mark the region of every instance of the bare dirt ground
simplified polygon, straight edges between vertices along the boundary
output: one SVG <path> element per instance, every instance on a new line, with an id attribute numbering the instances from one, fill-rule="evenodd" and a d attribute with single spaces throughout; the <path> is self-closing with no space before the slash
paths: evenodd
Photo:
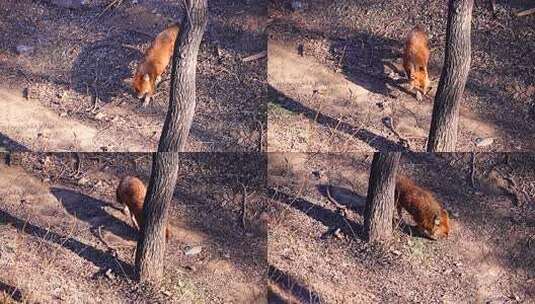
<path id="1" fill-rule="evenodd" d="M 535 303 L 535 159 L 532 154 L 514 154 L 486 153 L 477 155 L 475 161 L 474 187 L 471 186 L 471 155 L 466 153 L 435 155 L 419 153 L 403 154 L 400 170 L 422 186 L 432 191 L 450 213 L 452 220 L 452 231 L 448 239 L 433 241 L 411 234 L 412 218 L 405 212 L 401 223 L 395 228 L 392 242 L 384 246 L 369 246 L 362 238 L 363 215 L 372 156 L 364 154 L 282 153 L 271 153 L 269 157 L 268 180 L 268 191 L 277 210 L 269 225 L 268 241 L 269 261 L 269 296 L 272 303 Z M 331 193 L 341 206 L 337 206 L 326 198 L 326 186 L 331 188 Z"/>
<path id="2" fill-rule="evenodd" d="M 11 150 L 54 151 L 155 151 L 168 105 L 169 81 L 164 81 L 157 90 L 158 95 L 148 108 L 140 108 L 141 102 L 134 97 L 130 87 L 123 81 L 133 75 L 136 66 L 152 39 L 169 24 L 181 19 L 180 1 L 120 1 L 120 5 L 105 10 L 110 1 L 89 1 L 81 8 L 69 9 L 53 5 L 48 1 L 29 1 L 9 0 L 0 2 L 0 96 L 2 103 L 2 116 L 0 120 L 0 147 Z M 267 10 L 262 1 L 216 1 L 209 2 L 209 23 L 200 48 L 197 76 L 197 107 L 187 151 L 260 151 L 264 145 L 266 124 L 266 58 L 245 62 L 242 59 L 267 49 L 265 31 Z M 24 45 L 34 49 L 20 54 L 16 49 Z M 17 113 L 16 118 L 5 119 L 8 113 Z M 169 79 L 169 70 L 162 78 Z"/>
<path id="3" fill-rule="evenodd" d="M 0 165 L 0 293 L 6 300 L 27 303 L 266 303 L 267 253 L 267 232 L 264 220 L 267 208 L 262 196 L 265 183 L 265 157 L 258 154 L 182 154 L 178 181 L 170 213 L 170 220 L 173 235 L 168 244 L 165 261 L 165 276 L 163 286 L 157 290 L 136 284 L 132 277 L 136 235 L 127 216 L 120 212 L 115 201 L 115 189 L 121 177 L 127 174 L 136 175 L 147 182 L 150 172 L 151 156 L 147 154 L 83 154 L 40 154 L 22 153 L 12 155 L 12 166 Z M 202 251 L 194 254 L 199 245 Z"/>
<path id="4" fill-rule="evenodd" d="M 409 141 L 409 150 L 424 151 L 430 125 L 433 99 L 443 63 L 447 9 L 447 1 L 408 1 L 393 0 L 371 1 L 335 1 L 313 0 L 301 2 L 305 9 L 294 11 L 287 6 L 289 1 L 270 1 L 269 15 L 272 20 L 269 30 L 268 53 L 268 80 L 271 92 L 268 107 L 268 151 L 321 152 L 404 150 L 400 137 Z M 532 7 L 532 1 L 497 1 L 496 12 L 491 11 L 490 1 L 476 1 L 472 25 L 472 62 L 460 112 L 460 129 L 457 146 L 457 151 L 527 151 L 535 149 L 534 125 L 535 115 L 535 71 L 533 61 L 535 54 L 535 15 L 516 17 L 515 12 Z M 423 25 L 429 33 L 431 50 L 430 75 L 435 84 L 430 96 L 419 102 L 409 90 L 401 65 L 401 52 L 406 34 L 418 23 Z M 494 139 L 492 144 L 476 148 L 476 141 L 488 138 Z M 399 137 L 389 126 L 388 121 L 392 121 Z"/>

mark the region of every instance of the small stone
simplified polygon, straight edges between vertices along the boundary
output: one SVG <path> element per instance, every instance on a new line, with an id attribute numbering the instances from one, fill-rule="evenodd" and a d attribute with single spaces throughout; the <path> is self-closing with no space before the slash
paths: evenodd
<path id="1" fill-rule="evenodd" d="M 162 290 L 162 294 L 168 297 L 172 296 L 171 295 L 171 291 L 170 293 L 168 290 Z"/>
<path id="2" fill-rule="evenodd" d="M 88 184 L 89 182 L 89 181 L 86 177 L 82 177 L 77 181 L 78 185 L 84 186 Z"/>
<path id="3" fill-rule="evenodd" d="M 400 256 L 401 254 L 402 253 L 398 250 L 393 250 L 392 253 L 397 256 Z"/>
<path id="4" fill-rule="evenodd" d="M 105 114 L 101 112 L 97 112 L 99 113 L 95 114 L 94 118 L 95 120 L 99 120 L 99 121 L 103 119 L 104 119 L 105 115 Z"/>
<path id="5" fill-rule="evenodd" d="M 193 256 L 198 254 L 201 253 L 202 249 L 202 246 L 194 246 L 184 251 L 184 254 L 187 256 Z"/>
<path id="6" fill-rule="evenodd" d="M 452 273 L 453 270 L 450 268 L 449 268 L 443 271 L 444 276 L 445 275 L 449 275 L 448 274 Z"/>
<path id="7" fill-rule="evenodd" d="M 477 138 L 476 137 L 475 142 L 476 147 L 485 147 L 490 145 L 493 144 L 494 140 L 493 138 Z"/>
<path id="8" fill-rule="evenodd" d="M 20 55 L 26 54 L 31 52 L 35 49 L 31 46 L 23 45 L 19 45 L 17 46 L 16 47 L 16 52 Z"/>
<path id="9" fill-rule="evenodd" d="M 63 112 L 58 115 L 61 117 L 66 117 L 67 115 L 67 113 L 65 112 Z"/>
<path id="10" fill-rule="evenodd" d="M 105 273 L 106 277 L 110 279 L 110 280 L 114 280 L 115 279 L 115 275 L 113 273 L 111 269 L 108 269 Z"/>

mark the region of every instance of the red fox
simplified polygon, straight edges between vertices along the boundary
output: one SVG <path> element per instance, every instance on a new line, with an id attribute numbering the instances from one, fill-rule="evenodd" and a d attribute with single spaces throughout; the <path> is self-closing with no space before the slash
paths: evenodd
<path id="1" fill-rule="evenodd" d="M 145 53 L 144 57 L 139 64 L 132 80 L 132 85 L 136 93 L 138 98 L 144 98 L 143 106 L 147 106 L 156 89 L 156 85 L 160 82 L 161 77 L 169 63 L 173 53 L 175 42 L 179 34 L 180 30 L 179 24 L 177 23 L 170 26 L 160 33 L 157 36 Z"/>
<path id="2" fill-rule="evenodd" d="M 410 90 L 416 89 L 424 95 L 426 95 L 429 89 L 430 83 L 427 69 L 430 53 L 427 35 L 423 27 L 416 25 L 407 36 L 403 57 L 403 66 L 409 80 Z"/>
<path id="3" fill-rule="evenodd" d="M 400 218 L 402 213 L 402 207 L 411 214 L 417 225 L 418 229 L 431 239 L 435 240 L 444 237 L 448 237 L 450 228 L 448 213 L 440 204 L 429 191 L 419 187 L 411 180 L 404 176 L 400 176 L 396 183 L 395 196 L 397 211 Z"/>
<path id="4" fill-rule="evenodd" d="M 131 216 L 132 220 L 136 229 L 140 230 L 141 225 L 143 225 L 143 206 L 145 197 L 147 190 L 143 182 L 139 178 L 131 176 L 127 176 L 122 178 L 116 191 L 116 198 L 119 203 L 125 205 L 124 211 L 126 214 L 129 209 Z M 168 239 L 171 235 L 169 227 L 166 227 L 166 239 Z"/>

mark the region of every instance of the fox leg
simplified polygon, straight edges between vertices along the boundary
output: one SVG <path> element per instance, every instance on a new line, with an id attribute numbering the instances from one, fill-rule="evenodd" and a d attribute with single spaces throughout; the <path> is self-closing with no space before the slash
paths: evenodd
<path id="1" fill-rule="evenodd" d="M 147 107 L 150 102 L 151 96 L 148 94 L 146 94 L 143 100 L 142 107 Z"/>
<path id="2" fill-rule="evenodd" d="M 161 81 L 161 75 L 157 75 L 159 76 L 156 76 L 155 83 L 157 86 Z"/>
<path id="3" fill-rule="evenodd" d="M 425 77 L 426 75 L 423 91 L 424 96 L 425 94 L 426 96 L 429 91 L 429 89 L 430 83 L 429 76 L 427 68 L 427 66 L 424 66 L 424 69 Z"/>
<path id="4" fill-rule="evenodd" d="M 125 215 L 129 216 L 132 221 L 133 226 L 139 230 L 139 226 L 135 218 L 133 213 L 131 212 L 129 207 L 126 204 L 122 211 Z"/>
<path id="5" fill-rule="evenodd" d="M 412 90 L 414 89 L 414 78 L 413 80 L 414 71 L 415 69 L 413 64 L 412 63 L 408 63 L 405 68 L 406 73 L 409 81 L 409 89 Z"/>
<path id="6" fill-rule="evenodd" d="M 412 71 L 414 70 L 413 66 L 414 65 L 408 62 L 404 62 L 403 64 L 405 75 L 409 81 L 410 80 L 411 80 Z"/>
<path id="7" fill-rule="evenodd" d="M 132 223 L 133 221 L 133 226 L 139 230 L 140 230 L 140 227 L 134 215 L 132 213 L 131 217 Z"/>

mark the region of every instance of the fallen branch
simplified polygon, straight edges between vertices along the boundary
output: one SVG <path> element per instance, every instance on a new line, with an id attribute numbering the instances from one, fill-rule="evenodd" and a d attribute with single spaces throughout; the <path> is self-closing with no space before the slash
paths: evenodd
<path id="1" fill-rule="evenodd" d="M 267 55 L 267 51 L 262 51 L 262 52 L 246 57 L 242 59 L 243 62 L 247 62 L 260 59 L 266 57 Z"/>
<path id="2" fill-rule="evenodd" d="M 516 13 L 516 16 L 519 17 L 525 16 L 535 13 L 535 8 L 531 8 L 531 9 L 524 10 Z"/>
<path id="3" fill-rule="evenodd" d="M 103 11 L 98 14 L 96 18 L 99 18 L 105 13 L 109 10 L 115 8 L 116 8 L 120 5 L 121 5 L 124 0 L 112 0 L 104 9 Z"/>

